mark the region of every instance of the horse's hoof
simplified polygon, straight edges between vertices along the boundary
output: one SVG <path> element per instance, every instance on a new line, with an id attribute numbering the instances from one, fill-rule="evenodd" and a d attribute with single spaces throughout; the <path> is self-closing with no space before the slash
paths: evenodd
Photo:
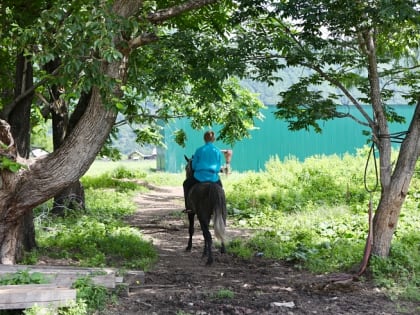
<path id="1" fill-rule="evenodd" d="M 207 266 L 211 266 L 213 263 L 213 259 L 209 260 L 211 259 L 207 260 L 206 265 Z"/>
<path id="2" fill-rule="evenodd" d="M 185 250 L 187 252 L 191 252 L 191 247 L 188 246 Z"/>

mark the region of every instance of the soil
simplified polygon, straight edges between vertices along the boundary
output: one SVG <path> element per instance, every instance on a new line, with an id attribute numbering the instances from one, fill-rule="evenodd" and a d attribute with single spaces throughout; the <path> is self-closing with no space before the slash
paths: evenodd
<path id="1" fill-rule="evenodd" d="M 130 290 L 127 296 L 120 297 L 117 303 L 106 310 L 106 315 L 122 314 L 126 315 L 139 314 L 150 315 L 180 314 L 213 315 L 240 314 L 284 314 L 291 315 L 316 314 L 320 315 L 361 314 L 393 315 L 400 314 L 420 314 L 420 304 L 403 301 L 392 301 L 368 280 L 356 281 L 347 275 L 313 274 L 296 269 L 284 262 L 269 260 L 258 254 L 250 260 L 242 259 L 228 253 L 222 254 L 214 247 L 215 262 L 210 266 L 206 266 L 206 259 L 202 258 L 203 244 L 203 237 L 197 221 L 192 252 L 185 252 L 188 236 L 187 215 L 182 213 L 183 204 L 182 189 L 177 187 L 156 187 L 147 193 L 137 196 L 135 200 L 138 205 L 138 212 L 126 219 L 129 224 L 140 229 L 147 238 L 151 240 L 158 250 L 159 260 L 145 275 L 144 283 Z M 227 233 L 230 239 L 251 237 L 252 231 L 232 228 L 228 219 Z"/>

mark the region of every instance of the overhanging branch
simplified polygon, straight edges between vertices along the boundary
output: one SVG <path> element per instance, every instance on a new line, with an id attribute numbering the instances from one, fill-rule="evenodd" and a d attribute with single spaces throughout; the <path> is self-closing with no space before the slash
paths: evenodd
<path id="1" fill-rule="evenodd" d="M 147 20 L 154 24 L 158 24 L 180 14 L 194 10 L 211 4 L 219 2 L 221 0 L 192 0 L 173 7 L 160 10 L 154 13 L 152 13 L 147 16 Z"/>
<path id="2" fill-rule="evenodd" d="M 171 18 L 179 15 L 211 4 L 216 3 L 221 0 L 191 0 L 193 1 L 188 1 L 179 5 L 164 9 L 158 10 L 157 12 L 151 13 L 147 15 L 146 20 L 152 24 L 157 25 Z M 132 49 L 154 42 L 158 40 L 158 36 L 153 33 L 145 33 L 129 41 L 129 47 Z"/>
<path id="3" fill-rule="evenodd" d="M 7 120 L 8 117 L 18 103 L 25 98 L 30 94 L 34 92 L 38 87 L 43 85 L 49 79 L 45 78 L 36 83 L 22 93 L 18 96 L 10 103 L 6 105 L 0 113 L 0 118 Z M 57 67 L 51 74 L 51 75 L 55 75 L 57 74 L 60 67 Z"/>

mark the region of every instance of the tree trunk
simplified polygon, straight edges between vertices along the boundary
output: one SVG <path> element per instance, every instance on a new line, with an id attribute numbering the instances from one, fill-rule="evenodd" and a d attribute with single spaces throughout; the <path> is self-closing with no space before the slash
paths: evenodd
<path id="1" fill-rule="evenodd" d="M 54 196 L 54 200 L 53 207 L 51 211 L 53 215 L 64 217 L 66 215 L 66 211 L 83 210 L 85 209 L 85 199 L 84 188 L 80 181 L 80 180 L 70 185 Z"/>
<path id="2" fill-rule="evenodd" d="M 35 207 L 50 199 L 70 185 L 78 181 L 88 169 L 105 142 L 111 130 L 117 116 L 117 111 L 111 107 L 104 104 L 99 88 L 93 86 L 91 96 L 86 110 L 72 131 L 58 149 L 46 156 L 33 161 L 18 160 L 29 166 L 14 173 L 4 169 L 0 171 L 0 264 L 14 264 L 17 256 L 17 242 L 18 227 L 23 220 L 23 216 L 30 212 Z M 104 74 L 122 83 L 126 82 L 127 68 L 127 54 L 121 60 L 109 63 L 103 62 L 102 69 Z M 142 1 L 134 1 L 116 0 L 113 6 L 114 13 L 123 17 L 127 17 L 138 11 Z M 1 120 L 0 129 L 0 138 L 9 126 Z M 119 97 L 121 91 L 115 90 L 110 92 Z M 10 139 L 9 151 L 13 150 L 13 139 Z M 115 38 L 115 44 L 118 48 L 118 39 Z"/>
<path id="3" fill-rule="evenodd" d="M 76 210 L 85 209 L 85 197 L 84 188 L 79 179 L 77 182 L 73 183 L 55 196 L 54 197 L 54 205 L 53 203 L 52 214 L 60 216 L 64 216 L 66 210 Z M 67 125 L 66 134 L 69 134 L 74 128 L 78 122 L 85 112 L 92 94 L 91 91 L 88 93 L 82 93 L 78 103 L 71 116 Z M 64 140 L 65 136 L 62 141 L 57 146 L 57 149 Z M 54 147 L 57 145 L 55 143 Z"/>
<path id="4" fill-rule="evenodd" d="M 419 98 L 406 138 L 401 145 L 397 162 L 391 177 L 390 184 L 382 187 L 381 197 L 373 221 L 373 235 L 372 254 L 381 257 L 387 257 L 390 252 L 392 239 L 396 229 L 401 209 L 406 197 L 413 174 L 414 174 L 416 163 L 420 155 L 420 100 Z"/>
<path id="5" fill-rule="evenodd" d="M 9 113 L 8 120 L 11 127 L 11 133 L 15 143 L 17 152 L 19 156 L 26 159 L 29 157 L 30 147 L 30 111 L 33 98 L 33 93 L 31 93 L 17 103 L 13 110 Z M 19 261 L 23 256 L 24 251 L 28 251 L 36 247 L 35 231 L 32 211 L 28 211 L 24 216 L 23 220 L 16 224 L 16 228 L 17 232 L 16 237 L 16 259 Z M 15 88 L 15 97 L 17 98 L 27 90 L 33 86 L 33 73 L 32 62 L 23 55 L 21 52 L 16 59 Z"/>
<path id="6" fill-rule="evenodd" d="M 16 260 L 18 227 L 27 213 L 31 212 L 33 208 L 50 199 L 70 185 L 78 181 L 89 168 L 109 135 L 117 117 L 117 111 L 104 101 L 101 95 L 108 93 L 109 99 L 122 96 L 118 85 L 126 83 L 128 57 L 131 50 L 148 43 L 140 37 L 130 40 L 121 38 L 122 34 L 116 33 L 113 43 L 115 47 L 119 48 L 123 56 L 121 60 L 102 63 L 101 72 L 118 83 L 113 91 L 100 91 L 97 86 L 93 87 L 87 108 L 81 116 L 71 133 L 66 136 L 64 141 L 60 147 L 49 155 L 32 161 L 16 158 L 19 162 L 28 166 L 14 173 L 6 169 L 0 169 L 0 264 L 13 264 Z M 156 24 L 187 11 L 193 10 L 210 4 L 218 0 L 207 0 L 203 1 L 191 1 L 183 5 L 157 12 L 156 14 L 148 16 L 149 21 Z M 114 0 L 112 6 L 112 12 L 123 19 L 133 16 L 137 16 L 144 1 L 138 0 Z M 6 149 L 0 146 L 0 155 L 8 154 L 16 149 L 11 137 Z M 3 132 L 8 130 L 9 126 L 6 122 L 0 120 L 0 141 L 3 137 Z"/>
<path id="7" fill-rule="evenodd" d="M 63 92 L 54 84 L 50 89 L 50 110 L 52 117 L 53 148 L 56 150 L 60 147 L 71 130 L 77 122 L 77 121 L 70 125 L 68 105 L 64 99 L 60 97 Z M 85 204 L 84 189 L 80 181 L 77 181 L 61 191 L 54 197 L 54 201 L 51 213 L 55 215 L 61 216 L 65 215 L 66 210 L 76 210 L 85 209 Z M 47 64 L 45 67 L 46 71 L 52 74 L 58 68 L 61 63 L 59 59 L 55 59 Z M 76 108 L 81 108 L 86 109 L 89 99 L 85 97 L 80 97 L 79 104 Z M 80 102 L 85 102 L 84 106 L 80 106 Z"/>
<path id="8" fill-rule="evenodd" d="M 366 53 L 368 64 L 368 77 L 371 91 L 370 95 L 374 116 L 374 124 L 371 126 L 372 130 L 373 140 L 378 147 L 379 153 L 380 175 L 381 193 L 380 200 L 373 219 L 373 238 L 372 250 L 371 254 L 382 257 L 387 257 L 390 251 L 392 238 L 395 232 L 402 206 L 405 200 L 415 167 L 420 151 L 420 98 L 417 105 L 416 110 L 410 125 L 406 138 L 401 145 L 397 163 L 394 170 L 392 170 L 391 155 L 392 151 L 391 138 L 385 111 L 383 105 L 380 86 L 380 79 L 377 65 L 375 35 L 375 30 L 367 30 L 362 34 L 364 41 L 364 49 Z"/>
<path id="9" fill-rule="evenodd" d="M 79 179 L 89 168 L 107 138 L 116 118 L 116 112 L 111 109 L 106 109 L 102 102 L 100 91 L 95 88 L 85 114 L 60 148 L 47 156 L 36 160 L 27 168 L 14 173 L 5 170 L 1 171 L 2 185 L 0 192 L 0 245 L 0 263 L 15 263 L 17 252 L 16 244 L 17 228 L 23 217 L 36 206 L 46 201 Z M 118 69 L 119 64 L 115 64 L 110 70 Z"/>

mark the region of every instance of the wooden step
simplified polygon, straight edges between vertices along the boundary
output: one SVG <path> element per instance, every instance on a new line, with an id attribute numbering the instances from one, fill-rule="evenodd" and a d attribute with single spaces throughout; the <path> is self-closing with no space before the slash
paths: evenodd
<path id="1" fill-rule="evenodd" d="M 41 273 L 49 284 L 9 285 L 4 286 L 0 285 L 0 309 L 23 309 L 32 307 L 36 304 L 40 306 L 46 306 L 50 305 L 56 307 L 64 305 L 76 297 L 76 290 L 71 288 L 77 279 L 85 277 L 89 277 L 95 285 L 100 285 L 110 289 L 115 289 L 117 285 L 120 286 L 119 294 L 128 294 L 129 289 L 133 287 L 138 287 L 144 283 L 144 271 L 126 271 L 123 276 L 117 276 L 117 270 L 112 268 L 95 268 L 64 266 L 34 265 L 0 265 L 0 279 L 8 275 L 12 275 L 18 272 L 26 271 L 30 274 L 35 273 Z"/>
<path id="2" fill-rule="evenodd" d="M 47 307 L 60 307 L 67 306 L 69 302 L 76 301 L 76 291 L 77 290 L 63 287 L 59 287 L 54 284 L 30 284 L 26 285 L 14 285 L 0 286 L 0 309 L 6 310 L 7 309 L 24 309 L 33 307 L 35 305 Z"/>
<path id="3" fill-rule="evenodd" d="M 27 271 L 30 273 L 42 273 L 47 283 L 55 284 L 58 286 L 67 287 L 71 287 L 76 280 L 80 278 L 89 276 L 94 284 L 103 286 L 107 288 L 114 289 L 116 286 L 116 280 L 120 280 L 120 277 L 116 277 L 115 270 L 95 268 L 81 268 L 58 266 L 41 266 L 7 265 L 0 265 L 0 278 L 4 277 L 7 274 L 13 274 L 22 271 Z"/>

